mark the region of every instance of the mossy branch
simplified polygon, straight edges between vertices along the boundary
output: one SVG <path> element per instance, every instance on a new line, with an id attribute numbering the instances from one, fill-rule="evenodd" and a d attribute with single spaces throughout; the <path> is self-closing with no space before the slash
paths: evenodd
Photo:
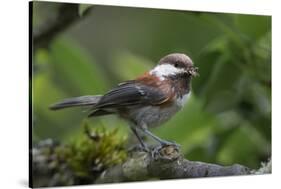
<path id="1" fill-rule="evenodd" d="M 115 166 L 103 172 L 99 178 L 97 179 L 96 183 L 106 183 L 142 180 L 145 180 L 149 178 L 164 179 L 192 178 L 203 177 L 225 176 L 236 175 L 246 175 L 251 174 L 250 169 L 244 166 L 237 164 L 230 166 L 222 166 L 214 164 L 207 163 L 195 161 L 191 161 L 184 159 L 182 155 L 178 150 L 177 146 L 167 146 L 163 147 L 156 147 L 151 153 L 145 152 L 133 152 L 131 156 L 123 163 Z"/>
<path id="2" fill-rule="evenodd" d="M 184 158 L 178 146 L 174 145 L 162 146 L 153 146 L 149 152 L 134 149 L 128 152 L 125 149 L 125 139 L 122 140 L 116 136 L 117 130 L 108 131 L 103 128 L 92 131 L 85 124 L 85 137 L 72 144 L 64 145 L 54 142 L 51 139 L 39 142 L 39 144 L 32 149 L 32 159 L 33 163 L 32 167 L 34 178 L 33 187 L 51 186 L 74 185 L 101 183 L 110 183 L 136 181 L 169 179 L 190 178 L 239 175 L 260 174 L 271 173 L 271 160 L 267 163 L 262 163 L 261 168 L 257 170 L 251 170 L 243 165 L 235 164 L 230 166 L 226 166 L 196 161 L 191 161 Z"/>

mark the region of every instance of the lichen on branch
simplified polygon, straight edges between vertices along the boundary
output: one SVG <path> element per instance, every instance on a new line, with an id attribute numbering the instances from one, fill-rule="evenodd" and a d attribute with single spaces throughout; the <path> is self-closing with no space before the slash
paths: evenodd
<path id="1" fill-rule="evenodd" d="M 93 183 L 98 176 L 105 170 L 126 160 L 127 156 L 127 152 L 125 149 L 126 138 L 118 136 L 118 129 L 111 130 L 107 130 L 103 127 L 90 130 L 86 122 L 84 126 L 85 130 L 85 134 L 68 144 L 63 144 L 51 139 L 43 140 L 33 147 L 32 152 L 32 163 L 33 187 L 52 186 L 74 185 L 87 184 Z"/>
<path id="2" fill-rule="evenodd" d="M 190 161 L 184 158 L 180 152 L 177 146 L 157 146 L 150 152 L 133 152 L 127 160 L 122 164 L 117 165 L 105 171 L 95 183 L 105 183 L 120 182 L 141 180 L 145 180 L 149 178 L 162 179 L 171 179 L 188 178 L 207 177 L 220 176 L 241 175 L 245 175 L 250 174 L 250 169 L 244 166 L 237 164 L 230 166 L 222 166 L 214 164 L 207 163 L 194 161 Z"/>

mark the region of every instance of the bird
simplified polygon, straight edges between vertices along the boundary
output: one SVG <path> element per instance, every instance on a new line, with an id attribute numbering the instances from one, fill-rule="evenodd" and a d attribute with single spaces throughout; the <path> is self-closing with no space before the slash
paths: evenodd
<path id="1" fill-rule="evenodd" d="M 115 114 L 127 121 L 129 126 L 139 141 L 141 146 L 145 150 L 149 149 L 141 137 L 140 132 L 150 137 L 161 144 L 163 146 L 170 145 L 174 145 L 175 143 L 160 138 L 148 130 L 151 128 L 159 126 L 166 122 L 182 109 L 182 108 L 187 101 L 191 93 L 191 81 L 193 77 L 198 76 L 198 67 L 195 67 L 190 57 L 182 53 L 172 53 L 161 58 L 156 66 L 135 79 L 122 82 L 117 85 L 103 95 L 91 95 L 68 98 L 49 106 L 51 110 L 58 110 L 73 107 L 88 107 L 90 112 L 87 117 L 94 117 Z"/>

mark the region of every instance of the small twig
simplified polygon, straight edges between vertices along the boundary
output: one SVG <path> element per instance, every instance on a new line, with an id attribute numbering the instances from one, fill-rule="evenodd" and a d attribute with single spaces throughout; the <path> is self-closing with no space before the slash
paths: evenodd
<path id="1" fill-rule="evenodd" d="M 74 23 L 81 18 L 83 18 L 84 16 L 81 17 L 79 14 L 79 4 L 78 4 L 65 3 L 60 5 L 57 16 L 55 18 L 47 20 L 46 22 L 37 28 L 33 28 L 33 41 L 35 49 L 36 49 L 40 47 L 48 47 L 49 44 L 53 39 L 56 35 L 65 30 Z"/>

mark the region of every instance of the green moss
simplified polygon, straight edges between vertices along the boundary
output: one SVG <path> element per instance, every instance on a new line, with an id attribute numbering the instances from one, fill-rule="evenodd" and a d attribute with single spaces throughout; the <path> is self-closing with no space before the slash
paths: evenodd
<path id="1" fill-rule="evenodd" d="M 98 176 L 106 169 L 122 162 L 127 158 L 127 153 L 125 149 L 125 144 L 126 138 L 121 138 L 118 134 L 118 129 L 109 130 L 104 127 L 89 129 L 89 124 L 84 122 L 85 134 L 68 144 L 63 145 L 58 143 L 54 144 L 53 140 L 50 139 L 46 140 L 48 142 L 41 141 L 33 150 L 33 161 L 33 167 L 39 179 L 44 178 L 48 182 L 38 182 L 35 186 L 56 186 L 63 185 L 84 184 L 93 183 Z M 65 180 L 67 177 L 67 182 Z M 34 180 L 36 180 L 35 176 Z"/>
<path id="2" fill-rule="evenodd" d="M 67 162 L 70 167 L 78 177 L 91 177 L 93 173 L 97 173 L 102 171 L 107 168 L 123 162 L 126 158 L 126 152 L 124 148 L 125 138 L 121 138 L 117 136 L 118 129 L 114 129 L 113 131 L 107 131 L 104 127 L 95 129 L 89 132 L 88 123 L 85 123 L 85 135 L 71 144 L 66 148 L 61 149 L 57 149 L 57 153 L 65 157 Z"/>

